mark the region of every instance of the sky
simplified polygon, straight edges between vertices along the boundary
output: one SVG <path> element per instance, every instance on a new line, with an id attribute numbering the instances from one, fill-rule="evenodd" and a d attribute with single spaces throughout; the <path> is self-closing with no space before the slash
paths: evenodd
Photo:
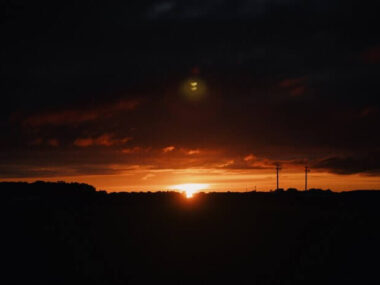
<path id="1" fill-rule="evenodd" d="M 268 190 L 276 188 L 275 165 L 281 164 L 280 187 L 304 189 L 304 166 L 310 166 L 309 187 L 339 190 L 380 189 L 380 98 L 380 44 L 378 11 L 379 5 L 376 1 L 300 0 L 277 0 L 129 1 L 40 1 L 8 0 L 1 3 L 0 90 L 2 101 L 0 105 L 0 181 L 60 180 L 84 182 L 109 191 L 147 191 L 166 190 L 175 185 L 187 183 L 209 184 L 208 189 L 222 191 Z"/>

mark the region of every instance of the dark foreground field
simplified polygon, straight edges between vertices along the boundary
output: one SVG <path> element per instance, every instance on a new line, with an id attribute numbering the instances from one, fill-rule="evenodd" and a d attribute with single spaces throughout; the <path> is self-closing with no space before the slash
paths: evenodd
<path id="1" fill-rule="evenodd" d="M 380 213 L 379 209 L 380 193 L 375 191 L 336 193 L 317 191 L 308 192 L 199 194 L 189 201 L 177 193 L 133 194 L 108 194 L 97 192 L 90 186 L 79 184 L 51 184 L 41 183 L 27 184 L 1 183 L 2 235 L 4 239 L 1 252 L 3 263 L 0 284 L 216 284 L 379 284 L 380 235 L 379 230 Z"/>

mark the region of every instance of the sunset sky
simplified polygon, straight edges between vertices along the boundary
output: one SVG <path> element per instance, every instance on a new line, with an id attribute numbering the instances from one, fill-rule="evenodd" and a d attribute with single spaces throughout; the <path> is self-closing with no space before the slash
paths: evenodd
<path id="1" fill-rule="evenodd" d="M 208 184 L 207 190 L 227 191 L 268 190 L 276 188 L 275 163 L 281 163 L 280 187 L 304 189 L 304 166 L 310 166 L 309 187 L 337 190 L 380 189 L 380 46 L 378 4 L 373 1 L 365 5 L 359 1 L 315 0 L 275 0 L 131 1 L 31 1 L 11 1 L 1 4 L 1 25 L 2 43 L 0 47 L 1 99 L 0 181 L 60 180 L 84 182 L 109 191 L 143 191 L 169 190 L 175 185 L 189 183 Z"/>

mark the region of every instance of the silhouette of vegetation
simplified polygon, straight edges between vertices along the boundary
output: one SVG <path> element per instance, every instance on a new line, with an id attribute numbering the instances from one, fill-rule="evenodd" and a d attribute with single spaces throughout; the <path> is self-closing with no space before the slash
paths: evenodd
<path id="1" fill-rule="evenodd" d="M 3 256 L 4 263 L 1 284 L 327 284 L 376 284 L 379 279 L 377 271 L 380 250 L 378 230 L 380 191 L 357 191 L 337 193 L 315 189 L 306 192 L 293 189 L 269 192 L 221 193 L 198 193 L 191 200 L 176 192 L 140 193 L 106 193 L 86 184 L 37 182 L 32 184 L 24 183 L 0 183 L 2 216 Z"/>

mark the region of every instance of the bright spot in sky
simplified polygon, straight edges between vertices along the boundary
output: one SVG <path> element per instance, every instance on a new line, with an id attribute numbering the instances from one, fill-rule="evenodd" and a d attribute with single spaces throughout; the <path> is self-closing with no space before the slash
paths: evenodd
<path id="1" fill-rule="evenodd" d="M 187 183 L 189 184 L 184 184 L 174 185 L 169 188 L 172 190 L 179 190 L 185 192 L 185 194 L 187 198 L 191 198 L 193 195 L 195 193 L 201 190 L 203 190 L 209 188 L 209 184 Z"/>
<path id="2" fill-rule="evenodd" d="M 205 81 L 199 78 L 189 78 L 187 79 L 181 83 L 180 89 L 180 93 L 192 101 L 196 101 L 200 100 L 206 96 L 207 92 Z"/>
<path id="3" fill-rule="evenodd" d="M 191 91 L 197 91 L 198 87 L 198 82 L 194 81 L 191 81 L 190 84 Z"/>

